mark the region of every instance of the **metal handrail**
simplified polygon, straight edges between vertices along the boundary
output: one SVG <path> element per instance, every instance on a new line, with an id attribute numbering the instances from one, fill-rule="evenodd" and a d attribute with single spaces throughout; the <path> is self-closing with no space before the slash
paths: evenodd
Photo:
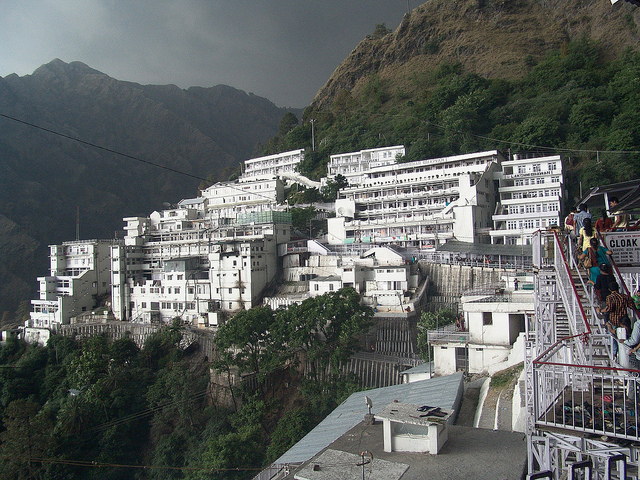
<path id="1" fill-rule="evenodd" d="M 554 257 L 556 273 L 567 282 L 558 282 L 567 313 L 573 315 L 568 315 L 574 326 L 576 333 L 591 334 L 591 329 L 587 317 L 581 302 L 578 299 L 577 289 L 572 276 L 571 271 L 559 238 L 557 232 L 553 230 L 555 253 Z M 577 317 L 578 310 L 584 324 L 584 331 L 578 331 Z M 583 281 L 583 286 L 586 293 L 586 286 Z M 568 306 L 574 307 L 571 309 L 566 308 Z M 559 263 L 558 258 L 563 260 Z M 573 257 L 571 261 L 575 264 Z"/>
<path id="2" fill-rule="evenodd" d="M 539 426 L 560 428 L 637 441 L 639 439 L 640 421 L 637 415 L 637 405 L 640 398 L 640 384 L 639 371 L 630 369 L 549 362 L 541 362 L 533 371 L 534 385 L 540 394 L 536 396 L 534 407 L 535 423 Z"/>
<path id="3" fill-rule="evenodd" d="M 439 342 L 448 343 L 468 343 L 470 339 L 470 333 L 467 331 L 428 331 L 427 333 L 428 343 L 435 343 Z"/>

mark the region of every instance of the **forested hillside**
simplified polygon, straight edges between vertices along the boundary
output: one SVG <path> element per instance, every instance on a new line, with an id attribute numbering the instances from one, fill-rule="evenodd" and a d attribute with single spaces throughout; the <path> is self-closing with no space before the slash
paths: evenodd
<path id="1" fill-rule="evenodd" d="M 608 0 L 529 1 L 501 0 L 463 1 L 431 0 L 407 14 L 395 31 L 378 24 L 335 71 L 304 114 L 303 125 L 271 140 L 266 151 L 312 146 L 312 119 L 316 152 L 308 156 L 302 170 L 316 178 L 324 174 L 329 154 L 400 143 L 407 147 L 407 161 L 495 148 L 505 152 L 532 151 L 563 154 L 570 193 L 569 204 L 583 190 L 592 185 L 640 177 L 640 146 L 638 82 L 640 59 L 638 55 L 640 10 L 625 1 L 612 6 Z"/>
<path id="2" fill-rule="evenodd" d="M 567 44 L 560 49 L 550 52 L 538 62 L 532 60 L 528 72 L 519 79 L 489 79 L 467 71 L 460 63 L 446 62 L 430 72 L 417 72 L 412 81 L 418 93 L 410 94 L 377 75 L 370 75 L 359 94 L 341 90 L 328 107 L 311 107 L 306 110 L 303 124 L 291 130 L 286 136 L 273 139 L 269 145 L 277 149 L 310 146 L 312 132 L 310 119 L 315 119 L 316 151 L 308 155 L 302 169 L 315 179 L 325 174 L 329 154 L 400 143 L 407 147 L 406 161 L 498 148 L 504 152 L 534 151 L 543 154 L 561 154 L 564 158 L 570 203 L 582 188 L 640 177 L 640 91 L 637 86 L 640 75 L 640 54 L 629 48 L 612 60 L 606 61 L 606 49 L 596 41 L 585 39 Z"/>
<path id="3" fill-rule="evenodd" d="M 99 336 L 80 342 L 54 335 L 45 348 L 12 339 L 0 348 L 0 478 L 129 479 L 244 479 L 253 477 L 266 464 L 275 460 L 358 387 L 353 378 L 341 374 L 338 367 L 356 348 L 356 335 L 365 332 L 373 311 L 359 305 L 359 295 L 352 289 L 342 289 L 273 313 L 267 306 L 240 313 L 217 331 L 214 358 L 207 358 L 194 344 L 186 351 L 180 348 L 184 327 L 180 319 L 148 339 L 141 350 L 128 338 L 111 342 Z M 221 384 L 234 375 L 233 390 L 210 384 L 210 368 Z"/>

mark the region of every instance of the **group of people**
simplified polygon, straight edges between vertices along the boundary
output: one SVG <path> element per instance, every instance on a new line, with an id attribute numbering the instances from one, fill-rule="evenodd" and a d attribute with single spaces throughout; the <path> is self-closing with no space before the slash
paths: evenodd
<path id="1" fill-rule="evenodd" d="M 640 370 L 640 321 L 636 321 L 633 325 L 628 313 L 628 308 L 640 308 L 636 299 L 640 300 L 640 292 L 636 292 L 634 297 L 619 291 L 620 287 L 613 275 L 608 256 L 613 253 L 599 242 L 598 233 L 630 228 L 630 219 L 628 215 L 614 210 L 620 202 L 616 197 L 612 197 L 609 202 L 613 218 L 608 217 L 606 208 L 602 210 L 601 217 L 594 224 L 592 215 L 584 205 L 580 205 L 571 212 L 565 219 L 565 229 L 577 243 L 578 257 L 585 268 L 589 270 L 589 277 L 588 284 L 593 285 L 594 292 L 598 302 L 596 311 L 604 317 L 605 324 L 608 330 L 613 336 L 617 338 L 617 329 L 623 327 L 626 331 L 626 339 L 623 343 L 630 347 L 630 363 L 632 368 Z M 617 341 L 613 341 L 613 353 L 617 354 L 618 346 Z"/>
<path id="2" fill-rule="evenodd" d="M 594 222 L 592 213 L 587 210 L 586 206 L 582 204 L 572 208 L 571 212 L 565 218 L 565 230 L 574 238 L 578 238 L 582 235 L 581 229 L 587 226 L 589 231 L 592 231 L 594 226 L 596 232 L 606 232 L 629 228 L 631 223 L 629 215 L 623 212 L 615 210 L 619 204 L 619 199 L 616 197 L 610 197 L 609 202 L 612 218 L 608 216 L 607 210 L 603 208 L 601 212 L 601 216 Z"/>
<path id="3" fill-rule="evenodd" d="M 596 306 L 596 311 L 603 316 L 606 327 L 615 338 L 619 337 L 617 333 L 618 328 L 624 328 L 626 331 L 626 335 L 625 345 L 632 347 L 629 353 L 631 366 L 635 369 L 640 369 L 640 321 L 636 321 L 633 325 L 627 310 L 637 308 L 633 298 L 628 294 L 620 292 L 620 287 L 611 271 L 611 267 L 607 263 L 603 263 L 598 266 L 600 272 L 594 284 L 594 292 L 598 302 L 598 306 Z M 613 341 L 613 351 L 614 355 L 617 353 L 618 347 L 617 341 Z"/>
<path id="4" fill-rule="evenodd" d="M 565 229 L 571 238 L 575 239 L 579 258 L 585 268 L 589 269 L 591 283 L 594 284 L 600 272 L 599 265 L 603 263 L 608 264 L 608 257 L 612 252 L 599 243 L 598 233 L 630 228 L 630 218 L 628 214 L 615 210 L 619 203 L 618 197 L 611 197 L 609 203 L 613 219 L 607 215 L 607 209 L 602 209 L 601 218 L 594 222 L 592 215 L 583 204 L 576 206 L 565 219 Z"/>

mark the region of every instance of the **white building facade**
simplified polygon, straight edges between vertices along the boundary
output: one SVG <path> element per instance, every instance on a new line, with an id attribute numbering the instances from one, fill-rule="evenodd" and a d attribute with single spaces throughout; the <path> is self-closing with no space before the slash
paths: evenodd
<path id="1" fill-rule="evenodd" d="M 34 335 L 44 338 L 41 329 L 55 329 L 57 325 L 68 324 L 72 318 L 84 312 L 92 310 L 97 304 L 99 297 L 110 291 L 110 249 L 116 242 L 112 240 L 87 240 L 66 242 L 60 245 L 49 246 L 50 260 L 50 275 L 38 278 L 39 286 L 39 298 L 31 301 L 32 307 L 29 320 L 25 321 L 25 335 Z"/>
<path id="2" fill-rule="evenodd" d="M 342 175 L 348 181 L 349 185 L 358 185 L 364 181 L 366 172 L 373 168 L 387 166 L 397 163 L 398 158 L 404 157 L 405 153 L 405 146 L 391 146 L 346 153 L 341 154 L 331 155 L 328 165 L 328 179 L 334 178 L 338 175 Z"/>
<path id="3" fill-rule="evenodd" d="M 490 232 L 492 243 L 521 245 L 531 243 L 531 236 L 535 231 L 548 228 L 554 225 L 561 226 L 561 215 L 564 183 L 561 156 L 532 157 L 524 155 L 514 155 L 513 159 L 503 161 L 497 177 L 499 181 L 499 204 L 493 217 L 494 229 Z"/>
<path id="4" fill-rule="evenodd" d="M 246 179 L 268 179 L 283 175 L 283 174 L 295 172 L 296 167 L 300 162 L 304 160 L 304 149 L 299 149 L 251 159 L 244 161 L 245 166 L 242 177 Z"/>
<path id="5" fill-rule="evenodd" d="M 434 371 L 436 375 L 448 375 L 460 370 L 476 373 L 487 372 L 491 374 L 524 361 L 524 342 L 527 323 L 534 314 L 534 304 L 533 291 L 511 291 L 488 295 L 462 298 L 462 306 L 465 330 L 459 331 L 450 326 L 441 330 L 429 332 L 429 340 L 434 352 Z"/>
<path id="6" fill-rule="evenodd" d="M 483 239 L 483 232 L 488 232 L 492 225 L 491 215 L 496 201 L 496 190 L 493 176 L 501 159 L 498 150 L 478 153 L 374 167 L 365 172 L 359 185 L 348 187 L 340 191 L 336 206 L 336 217 L 328 219 L 328 243 L 333 244 L 366 242 L 364 243 L 394 244 L 409 248 L 434 248 L 452 238 L 468 242 L 489 242 L 488 237 Z"/>
<path id="7" fill-rule="evenodd" d="M 279 179 L 261 179 L 251 180 L 245 178 L 241 183 L 218 183 L 202 191 L 202 197 L 180 201 L 176 208 L 154 212 L 148 217 L 125 217 L 125 244 L 112 247 L 112 308 L 117 319 L 141 322 L 167 322 L 179 316 L 185 323 L 204 326 L 217 325 L 224 314 L 250 308 L 256 304 L 263 290 L 278 272 L 277 244 L 289 241 L 291 231 L 291 216 L 280 204 L 284 199 L 284 187 Z"/>

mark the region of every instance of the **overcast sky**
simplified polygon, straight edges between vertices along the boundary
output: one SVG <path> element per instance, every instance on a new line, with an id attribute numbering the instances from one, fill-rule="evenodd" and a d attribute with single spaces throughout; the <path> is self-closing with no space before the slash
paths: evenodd
<path id="1" fill-rule="evenodd" d="M 41 65 L 58 58 L 66 62 L 80 61 L 114 78 L 146 84 L 175 84 L 183 88 L 224 84 L 265 97 L 282 107 L 306 107 L 338 65 L 378 23 L 395 30 L 409 6 L 414 9 L 422 1 L 408 0 L 0 0 L 0 76 L 30 74 Z"/>

